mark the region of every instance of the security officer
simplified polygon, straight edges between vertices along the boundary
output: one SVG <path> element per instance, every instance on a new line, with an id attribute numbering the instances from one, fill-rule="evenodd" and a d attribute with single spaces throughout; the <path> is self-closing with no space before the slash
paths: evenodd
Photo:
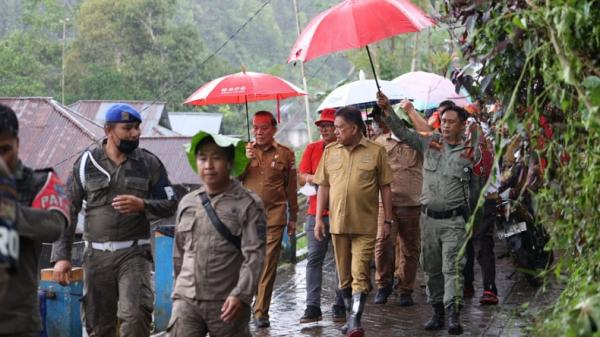
<path id="1" fill-rule="evenodd" d="M 201 132 L 193 137 L 188 155 L 191 166 L 199 175 L 203 185 L 183 198 L 178 207 L 173 256 L 174 260 L 175 280 L 173 295 L 173 309 L 169 326 L 167 330 L 170 337 L 204 336 L 208 333 L 213 337 L 251 337 L 248 325 L 251 313 L 250 306 L 257 287 L 265 252 L 266 219 L 262 203 L 256 194 L 246 189 L 236 180 L 231 180 L 230 175 L 237 176 L 242 173 L 248 161 L 244 154 L 246 144 L 238 139 Z"/>
<path id="2" fill-rule="evenodd" d="M 464 265 L 464 258 L 459 256 L 459 251 L 466 238 L 465 222 L 469 214 L 469 201 L 471 189 L 475 190 L 478 186 L 472 186 L 472 174 L 473 162 L 479 161 L 478 140 L 471 139 L 467 144 L 463 139 L 467 115 L 463 108 L 457 107 L 446 108 L 441 113 L 441 134 L 435 133 L 430 136 L 422 136 L 408 128 L 392 110 L 388 99 L 383 93 L 378 92 L 378 104 L 384 112 L 385 122 L 396 137 L 424 155 L 423 188 L 421 199 L 422 211 L 420 222 L 422 233 L 421 237 L 422 245 L 421 261 L 426 277 L 428 301 L 433 305 L 434 311 L 433 317 L 425 325 L 425 330 L 437 330 L 444 327 L 444 306 L 449 311 L 448 334 L 461 334 L 463 330 L 460 323 L 459 314 L 462 303 L 462 269 Z M 409 110 L 410 101 L 403 101 L 401 106 Z"/>
<path id="3" fill-rule="evenodd" d="M 380 109 L 375 108 L 372 113 L 374 121 L 372 125 L 376 131 L 381 130 L 375 142 L 385 146 L 393 176 L 391 185 L 392 197 L 392 206 L 394 222 L 390 229 L 390 237 L 386 239 L 379 235 L 375 246 L 376 282 L 378 289 L 374 299 L 374 304 L 384 304 L 393 290 L 393 274 L 398 275 L 396 288 L 400 291 L 400 306 L 410 306 L 414 304 L 412 294 L 417 271 L 420 249 L 420 230 L 419 223 L 421 190 L 422 186 L 422 169 L 423 159 L 422 154 L 396 138 L 382 120 Z M 378 221 L 378 227 L 383 226 L 384 216 L 381 206 Z"/>
<path id="4" fill-rule="evenodd" d="M 13 250 L 18 249 L 18 260 L 15 271 L 10 278 L 5 296 L 0 302 L 0 336 L 23 337 L 38 337 L 42 328 L 37 293 L 39 274 L 39 258 L 43 242 L 51 242 L 57 239 L 68 222 L 69 203 L 64 187 L 52 169 L 34 170 L 23 165 L 18 156 L 19 143 L 18 132 L 19 125 L 15 112 L 7 106 L 0 105 L 0 155 L 15 180 L 18 204 L 2 202 L 2 212 L 9 217 L 16 218 L 16 226 L 18 233 L 18 242 L 12 233 L 8 231 L 9 237 L 0 237 L 0 250 L 6 249 L 13 257 L 17 256 Z M 6 227 L 0 229 L 4 232 Z"/>
<path id="5" fill-rule="evenodd" d="M 242 184 L 260 197 L 265 207 L 267 218 L 267 244 L 265 260 L 254 305 L 255 324 L 259 328 L 270 327 L 269 315 L 268 313 L 280 254 L 283 232 L 287 223 L 287 232 L 290 237 L 295 234 L 298 208 L 297 197 L 297 179 L 294 152 L 274 140 L 274 136 L 277 130 L 275 117 L 269 111 L 260 111 L 254 114 L 252 121 L 255 142 L 248 144 L 246 154 L 251 161 L 241 178 Z"/>
<path id="6" fill-rule="evenodd" d="M 361 326 L 361 319 L 369 290 L 370 268 L 377 232 L 378 198 L 381 193 L 385 217 L 381 235 L 384 239 L 389 236 L 389 229 L 392 224 L 391 189 L 392 174 L 384 147 L 365 138 L 366 128 L 359 110 L 353 107 L 344 107 L 336 112 L 334 124 L 337 142 L 330 144 L 326 147 L 313 181 L 318 185 L 316 220 L 314 235 L 317 240 L 322 240 L 326 233 L 323 212 L 329 205 L 330 228 L 339 279 L 339 288 L 343 296 L 347 313 L 347 322 L 341 331 L 351 337 L 361 337 L 365 334 Z"/>
<path id="7" fill-rule="evenodd" d="M 71 178 L 71 195 L 73 204 L 70 213 L 72 224 L 55 245 L 52 260 L 56 262 L 54 269 L 54 278 L 63 285 L 69 282 L 71 251 L 78 214 L 85 200 L 85 221 L 83 237 L 86 243 L 83 262 L 84 280 L 83 314 L 87 332 L 91 336 L 115 336 L 118 316 L 121 337 L 133 336 L 137 337 L 150 336 L 154 296 L 151 281 L 152 258 L 150 246 L 150 231 L 149 216 L 166 217 L 174 214 L 177 204 L 164 167 L 158 158 L 146 150 L 138 148 L 140 133 L 141 114 L 128 104 L 116 104 L 107 110 L 104 127 L 106 138 L 100 146 L 86 152 L 75 162 Z"/>

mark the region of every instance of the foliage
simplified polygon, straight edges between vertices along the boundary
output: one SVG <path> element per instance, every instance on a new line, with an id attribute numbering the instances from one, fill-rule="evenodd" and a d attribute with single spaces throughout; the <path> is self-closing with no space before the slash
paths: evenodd
<path id="1" fill-rule="evenodd" d="M 549 248 L 563 252 L 560 260 L 554 267 L 551 274 L 566 282 L 566 287 L 557 304 L 538 320 L 529 333 L 541 336 L 597 336 L 600 325 L 600 231 L 599 222 L 600 201 L 598 187 L 600 183 L 600 123 L 599 119 L 600 85 L 599 56 L 600 50 L 600 8 L 594 0 L 511 0 L 507 1 L 485 0 L 472 1 L 455 0 L 446 2 L 446 22 L 451 25 L 465 25 L 460 38 L 464 58 L 483 64 L 481 83 L 469 78 L 459 78 L 459 83 L 483 96 L 496 96 L 502 100 L 506 109 L 504 120 L 513 132 L 519 124 L 528 126 L 534 148 L 549 163 L 545 171 L 545 188 L 537 195 L 538 218 L 550 230 L 552 237 Z M 554 135 L 550 135 L 540 125 L 543 118 L 551 123 Z"/>

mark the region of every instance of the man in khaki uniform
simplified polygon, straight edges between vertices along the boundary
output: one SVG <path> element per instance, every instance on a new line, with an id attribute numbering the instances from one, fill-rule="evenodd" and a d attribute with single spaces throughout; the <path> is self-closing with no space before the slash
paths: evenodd
<path id="1" fill-rule="evenodd" d="M 379 109 L 374 109 L 372 126 L 381 133 L 374 141 L 385 147 L 393 175 L 391 186 L 392 196 L 393 221 L 390 231 L 390 236 L 387 240 L 378 234 L 375 249 L 376 277 L 375 278 L 378 289 L 374 299 L 374 304 L 385 304 L 392 291 L 394 271 L 396 265 L 397 285 L 400 295 L 400 306 L 410 306 L 414 304 L 412 297 L 413 288 L 416 276 L 420 251 L 420 231 L 419 227 L 420 201 L 422 182 L 422 168 L 423 158 L 421 154 L 406 144 L 398 140 L 384 123 Z M 381 229 L 384 220 L 383 207 L 380 207 L 378 225 Z"/>
<path id="2" fill-rule="evenodd" d="M 373 254 L 377 231 L 378 198 L 381 191 L 385 219 L 381 236 L 385 237 L 389 236 L 389 226 L 392 222 L 391 191 L 390 186 L 392 175 L 387 159 L 387 155 L 384 147 L 363 137 L 366 131 L 360 110 L 352 107 L 346 107 L 336 111 L 334 125 L 337 142 L 328 145 L 319 164 L 313 182 L 319 186 L 317 201 L 316 223 L 314 231 L 317 239 L 322 240 L 325 235 L 325 225 L 322 211 L 329 206 L 330 230 L 334 247 L 337 268 L 340 282 L 339 287 L 343 295 L 347 312 L 347 323 L 341 330 L 349 336 L 363 336 L 364 332 L 360 322 L 369 288 L 370 264 Z"/>
<path id="3" fill-rule="evenodd" d="M 424 155 L 423 189 L 420 201 L 422 205 L 420 224 L 422 232 L 421 238 L 422 250 L 421 261 L 426 277 L 428 302 L 432 304 L 434 311 L 432 318 L 425 325 L 425 330 L 438 330 L 444 328 L 444 306 L 449 311 L 448 334 L 462 334 L 463 329 L 460 323 L 459 314 L 462 303 L 462 271 L 465 259 L 459 256 L 459 251 L 466 239 L 465 222 L 469 215 L 469 203 L 471 192 L 477 190 L 477 179 L 473 178 L 473 163 L 479 160 L 480 155 L 477 145 L 479 140 L 473 139 L 466 142 L 464 138 L 467 115 L 464 109 L 455 106 L 446 108 L 440 113 L 441 121 L 441 134 L 435 133 L 429 136 L 422 136 L 413 130 L 409 130 L 392 109 L 386 96 L 382 93 L 378 93 L 378 105 L 384 111 L 385 121 L 396 137 Z M 417 119 L 409 101 L 404 101 L 400 104 L 408 113 L 412 121 Z"/>
<path id="4" fill-rule="evenodd" d="M 270 112 L 260 111 L 254 115 L 252 122 L 255 142 L 248 144 L 246 154 L 251 161 L 241 178 L 243 186 L 256 193 L 261 199 L 265 207 L 267 219 L 267 244 L 265 260 L 262 271 L 254 308 L 256 326 L 260 328 L 270 327 L 269 314 L 268 314 L 281 248 L 283 232 L 287 224 L 287 230 L 290 237 L 295 234 L 298 209 L 297 198 L 297 181 L 294 152 L 273 140 L 276 132 L 276 120 Z"/>
<path id="5" fill-rule="evenodd" d="M 69 282 L 71 250 L 78 214 L 86 200 L 84 232 L 83 237 L 86 243 L 83 260 L 84 282 L 84 293 L 82 304 L 85 327 L 90 337 L 112 337 L 116 335 L 119 320 L 119 336 L 124 337 L 142 337 L 150 335 L 154 297 L 151 279 L 152 255 L 150 244 L 150 226 L 149 217 L 169 217 L 175 213 L 177 203 L 164 166 L 155 155 L 146 150 L 138 148 L 140 134 L 141 114 L 128 104 L 116 104 L 106 111 L 104 129 L 107 137 L 99 146 L 86 152 L 75 162 L 71 178 L 71 196 L 73 204 L 70 211 L 71 223 L 53 248 L 54 278 L 63 285 Z"/>
<path id="6" fill-rule="evenodd" d="M 192 167 L 200 176 L 203 186 L 185 196 L 178 206 L 173 257 L 174 261 L 175 281 L 173 296 L 173 308 L 170 323 L 167 330 L 170 337 L 188 337 L 205 336 L 209 332 L 211 337 L 251 337 L 248 326 L 250 315 L 250 306 L 258 285 L 259 275 L 264 260 L 266 219 L 260 198 L 243 187 L 239 182 L 230 178 L 241 173 L 248 162 L 244 155 L 245 143 L 237 139 L 201 132 L 192 138 L 192 145 L 188 153 L 188 158 Z M 227 239 L 213 222 L 206 208 L 209 203 L 226 230 L 237 239 Z"/>

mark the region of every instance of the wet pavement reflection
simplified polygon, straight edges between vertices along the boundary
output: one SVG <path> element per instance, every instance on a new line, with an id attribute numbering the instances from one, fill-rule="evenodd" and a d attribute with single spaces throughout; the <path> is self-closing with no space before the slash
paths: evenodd
<path id="1" fill-rule="evenodd" d="M 526 281 L 522 274 L 516 273 L 509 258 L 497 259 L 497 285 L 499 293 L 500 304 L 496 306 L 480 306 L 479 297 L 482 292 L 479 265 L 475 265 L 475 298 L 465 299 L 465 306 L 462 311 L 461 320 L 465 331 L 463 336 L 525 336 L 523 329 L 528 321 L 524 316 L 525 310 L 522 306 L 525 302 L 529 302 L 528 311 L 534 314 L 542 308 L 552 304 L 558 297 L 562 289 L 556 285 L 549 285 L 545 292 L 532 288 Z M 270 311 L 271 328 L 256 329 L 252 324 L 251 328 L 256 337 L 295 336 L 342 336 L 340 329 L 343 323 L 332 323 L 331 309 L 334 299 L 334 262 L 330 251 L 325 262 L 321 308 L 323 312 L 323 320 L 315 323 L 300 324 L 299 320 L 305 308 L 305 277 L 306 259 L 295 265 L 282 265 L 279 270 Z M 423 274 L 419 272 L 414 295 L 415 305 L 411 307 L 402 307 L 398 305 L 399 297 L 395 294 L 391 295 L 386 305 L 372 305 L 375 290 L 370 293 L 362 322 L 368 337 L 435 336 L 447 336 L 446 330 L 434 332 L 425 331 L 422 327 L 431 314 L 430 306 L 426 302 Z M 499 251 L 497 257 L 504 252 Z"/>

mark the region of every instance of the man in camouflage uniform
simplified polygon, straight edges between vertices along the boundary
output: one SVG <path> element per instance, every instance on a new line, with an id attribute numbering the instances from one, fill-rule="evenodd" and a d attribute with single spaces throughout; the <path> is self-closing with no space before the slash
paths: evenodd
<path id="1" fill-rule="evenodd" d="M 448 334 L 461 334 L 463 330 L 460 323 L 459 314 L 462 303 L 462 271 L 464 264 L 464 258 L 459 256 L 459 251 L 466 238 L 465 222 L 470 213 L 469 206 L 470 190 L 477 190 L 477 179 L 473 179 L 473 163 L 479 159 L 480 154 L 477 147 L 478 141 L 472 139 L 467 142 L 463 139 L 467 115 L 463 108 L 455 107 L 446 108 L 441 113 L 441 134 L 435 133 L 429 136 L 422 136 L 416 132 L 408 129 L 392 109 L 386 96 L 382 93 L 378 93 L 378 104 L 384 112 L 385 122 L 397 138 L 424 155 L 423 188 L 421 199 L 422 208 L 420 221 L 422 233 L 421 237 L 422 245 L 421 261 L 426 277 L 428 301 L 434 308 L 433 318 L 425 324 L 425 330 L 437 330 L 444 327 L 444 307 L 449 311 Z M 410 101 L 403 101 L 401 107 L 409 109 Z"/>
<path id="2" fill-rule="evenodd" d="M 128 104 L 116 104 L 106 112 L 105 139 L 100 146 L 84 153 L 74 164 L 70 190 L 73 203 L 70 214 L 72 222 L 54 248 L 52 260 L 56 262 L 54 269 L 54 278 L 62 284 L 68 283 L 69 279 L 71 251 L 78 214 L 86 200 L 84 238 L 86 245 L 83 261 L 84 277 L 84 295 L 82 301 L 85 326 L 89 336 L 115 337 L 118 317 L 120 324 L 120 337 L 134 337 L 150 336 L 154 296 L 151 280 L 152 258 L 150 244 L 150 230 L 149 217 L 167 217 L 174 214 L 177 204 L 164 167 L 158 158 L 146 150 L 138 148 L 140 133 L 141 114 Z"/>
<path id="3" fill-rule="evenodd" d="M 0 302 L 0 337 L 28 337 L 39 336 L 42 327 L 37 293 L 39 274 L 39 258 L 43 242 L 51 242 L 57 239 L 63 229 L 67 226 L 69 203 L 62 184 L 52 169 L 34 170 L 23 165 L 18 156 L 19 143 L 18 132 L 18 120 L 13 110 L 6 106 L 0 105 L 0 156 L 5 163 L 15 180 L 17 204 L 2 201 L 2 212 L 8 212 L 8 217 L 16 218 L 16 226 L 19 237 L 17 245 L 18 249 L 18 263 L 6 286 L 7 290 L 4 298 Z M 15 247 L 12 241 L 6 248 L 11 252 Z M 2 237 L 0 241 L 7 239 Z"/>
<path id="4" fill-rule="evenodd" d="M 251 337 L 248 325 L 250 317 L 250 306 L 257 287 L 265 253 L 265 239 L 266 219 L 261 200 L 253 193 L 242 187 L 238 181 L 230 178 L 241 173 L 248 162 L 244 154 L 245 143 L 237 139 L 201 132 L 192 138 L 192 145 L 188 153 L 188 158 L 193 169 L 198 172 L 203 186 L 185 196 L 178 207 L 173 257 L 176 280 L 173 293 L 173 309 L 168 331 L 169 337 L 187 337 L 204 336 L 208 333 L 213 337 Z M 222 234 L 213 221 L 220 221 Z M 211 212 L 217 219 L 211 219 Z"/>

